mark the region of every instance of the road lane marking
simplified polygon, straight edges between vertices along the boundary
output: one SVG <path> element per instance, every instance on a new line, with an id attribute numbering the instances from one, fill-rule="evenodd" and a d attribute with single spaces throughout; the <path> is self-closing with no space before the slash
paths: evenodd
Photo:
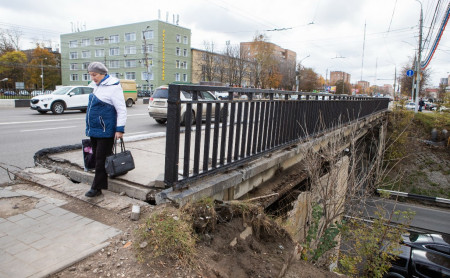
<path id="1" fill-rule="evenodd" d="M 14 122 L 8 122 L 0 123 L 0 125 L 4 125 L 21 124 L 39 123 L 52 122 L 58 122 L 72 120 L 85 120 L 85 117 L 81 118 L 77 118 L 59 119 L 46 120 L 32 121 Z M 144 116 L 148 116 L 148 113 L 144 113 L 142 114 L 135 114 L 127 115 L 127 117 Z"/>
<path id="2" fill-rule="evenodd" d="M 125 133 L 124 136 L 128 136 L 137 134 L 148 133 L 148 131 L 143 131 L 139 132 L 127 133 Z"/>
<path id="3" fill-rule="evenodd" d="M 26 130 L 22 130 L 19 132 L 27 132 L 42 131 L 52 130 L 61 129 L 74 128 L 77 126 L 66 126 L 62 127 L 48 128 L 38 129 Z"/>

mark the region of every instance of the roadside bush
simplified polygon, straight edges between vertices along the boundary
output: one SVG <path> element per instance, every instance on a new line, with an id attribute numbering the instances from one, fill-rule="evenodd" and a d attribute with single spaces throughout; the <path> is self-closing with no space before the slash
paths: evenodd
<path id="1" fill-rule="evenodd" d="M 385 153 L 384 160 L 388 165 L 394 165 L 400 160 L 405 157 L 408 152 L 408 144 L 407 146 L 408 138 L 410 133 L 409 128 L 412 122 L 414 116 L 414 112 L 401 109 L 394 109 L 394 111 L 388 115 L 388 122 L 387 129 L 388 135 L 386 145 L 386 149 Z"/>

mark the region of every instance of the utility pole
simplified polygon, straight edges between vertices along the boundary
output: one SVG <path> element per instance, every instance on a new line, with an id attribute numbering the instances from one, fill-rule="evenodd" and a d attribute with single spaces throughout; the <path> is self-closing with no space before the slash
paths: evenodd
<path id="1" fill-rule="evenodd" d="M 149 82 L 150 76 L 150 69 L 148 59 L 148 51 L 146 37 L 146 32 L 149 27 L 148 25 L 145 30 L 143 35 L 144 41 L 144 45 L 145 63 L 147 74 L 147 79 L 146 77 L 147 85 L 147 90 L 150 91 L 150 86 Z"/>
<path id="2" fill-rule="evenodd" d="M 41 82 L 42 94 L 44 94 L 44 77 L 43 64 L 43 60 L 44 60 L 48 59 L 46 57 L 42 59 L 41 60 Z"/>
<path id="3" fill-rule="evenodd" d="M 418 58 L 416 62 L 417 68 L 416 86 L 415 103 L 415 113 L 419 112 L 418 111 L 418 106 L 420 89 L 421 69 L 421 62 L 422 42 L 422 38 L 423 18 L 423 10 L 421 1 L 415 0 L 420 3 L 421 7 L 420 17 L 419 38 Z"/>
<path id="4" fill-rule="evenodd" d="M 394 82 L 393 95 L 395 101 L 396 93 L 396 84 L 397 78 L 396 69 L 396 65 L 395 68 Z"/>
<path id="5" fill-rule="evenodd" d="M 300 60 L 298 66 L 298 75 L 295 77 L 297 78 L 296 83 L 296 90 L 298 93 L 299 87 L 301 76 L 301 62 L 307 58 L 311 56 L 308 53 L 308 55 Z"/>

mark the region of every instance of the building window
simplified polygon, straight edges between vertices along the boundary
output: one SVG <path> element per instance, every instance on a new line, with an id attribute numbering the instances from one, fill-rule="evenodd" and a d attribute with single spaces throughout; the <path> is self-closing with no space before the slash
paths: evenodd
<path id="1" fill-rule="evenodd" d="M 125 41 L 135 41 L 136 39 L 136 35 L 133 31 L 133 33 L 125 33 Z"/>
<path id="2" fill-rule="evenodd" d="M 125 64 L 124 67 L 127 68 L 131 68 L 136 67 L 136 60 L 125 60 Z"/>
<path id="3" fill-rule="evenodd" d="M 70 52 L 70 59 L 78 59 L 78 52 Z"/>
<path id="4" fill-rule="evenodd" d="M 177 34 L 176 37 L 176 41 L 177 43 L 181 43 L 181 35 Z"/>
<path id="5" fill-rule="evenodd" d="M 84 62 L 86 63 L 82 63 L 82 68 L 83 70 L 87 70 L 90 63 L 88 62 Z"/>
<path id="6" fill-rule="evenodd" d="M 89 46 L 90 44 L 90 39 L 82 39 L 81 44 L 83 46 Z"/>
<path id="7" fill-rule="evenodd" d="M 89 51 L 82 51 L 82 58 L 91 58 L 91 52 Z"/>
<path id="8" fill-rule="evenodd" d="M 113 47 L 115 48 L 110 48 L 109 55 L 112 56 L 118 56 L 120 53 L 119 47 Z"/>
<path id="9" fill-rule="evenodd" d="M 188 56 L 187 51 L 187 49 L 183 49 L 183 56 L 186 57 Z"/>
<path id="10" fill-rule="evenodd" d="M 78 44 L 77 40 L 72 40 L 74 41 L 70 41 L 69 44 L 69 48 L 75 48 L 79 45 L 76 44 Z"/>
<path id="11" fill-rule="evenodd" d="M 151 58 L 147 58 L 148 64 L 149 67 L 153 65 L 153 59 Z M 147 66 L 146 63 L 146 59 L 142 59 L 140 62 L 142 66 L 142 67 L 146 67 Z"/>
<path id="12" fill-rule="evenodd" d="M 152 44 L 148 44 L 146 45 L 142 45 L 142 47 L 141 52 L 144 53 L 149 53 L 153 52 L 153 46 Z"/>
<path id="13" fill-rule="evenodd" d="M 183 42 L 184 44 L 188 44 L 188 40 L 187 36 L 184 36 L 183 38 Z"/>
<path id="14" fill-rule="evenodd" d="M 95 52 L 95 57 L 104 57 L 105 55 L 105 53 L 104 49 L 96 49 Z"/>
<path id="15" fill-rule="evenodd" d="M 186 69 L 187 69 L 187 61 L 183 61 L 181 65 L 181 68 Z"/>
<path id="16" fill-rule="evenodd" d="M 187 74 L 183 74 L 183 81 L 185 82 L 189 81 L 187 79 Z"/>
<path id="17" fill-rule="evenodd" d="M 141 74 L 141 79 L 145 81 L 147 80 L 153 80 L 153 74 L 150 72 L 151 73 L 143 72 Z M 148 75 L 148 79 L 147 78 Z"/>
<path id="18" fill-rule="evenodd" d="M 105 40 L 105 38 L 103 37 L 95 37 L 95 45 L 103 45 Z"/>
<path id="19" fill-rule="evenodd" d="M 120 66 L 120 62 L 117 60 L 113 60 L 109 61 L 109 67 L 112 68 L 119 68 Z"/>
<path id="20" fill-rule="evenodd" d="M 179 47 L 176 47 L 176 55 L 179 56 L 181 55 L 181 51 Z"/>
<path id="21" fill-rule="evenodd" d="M 112 43 L 118 43 L 120 42 L 119 35 L 111 35 L 109 39 L 109 42 Z"/>
<path id="22" fill-rule="evenodd" d="M 125 46 L 125 54 L 136 54 L 136 46 Z"/>
<path id="23" fill-rule="evenodd" d="M 143 34 L 142 39 L 153 39 L 154 37 L 154 35 L 153 30 L 145 30 L 147 31 L 143 31 L 142 36 Z"/>
<path id="24" fill-rule="evenodd" d="M 180 81 L 180 73 L 175 73 L 175 81 Z"/>
<path id="25" fill-rule="evenodd" d="M 70 81 L 78 81 L 78 74 L 71 74 L 70 77 Z"/>
<path id="26" fill-rule="evenodd" d="M 131 80 L 135 80 L 136 78 L 135 72 L 126 72 L 126 79 Z"/>
<path id="27" fill-rule="evenodd" d="M 84 73 L 82 79 L 83 77 L 83 81 L 90 81 L 90 77 L 89 73 Z"/>
<path id="28" fill-rule="evenodd" d="M 78 70 L 78 64 L 76 63 L 71 63 L 70 66 L 70 70 Z"/>
<path id="29" fill-rule="evenodd" d="M 120 79 L 120 75 L 122 74 L 115 72 L 117 73 L 109 73 L 110 76 Z"/>
<path id="30" fill-rule="evenodd" d="M 177 59 L 175 64 L 177 65 L 174 67 L 179 68 L 180 68 L 180 61 L 178 60 Z"/>

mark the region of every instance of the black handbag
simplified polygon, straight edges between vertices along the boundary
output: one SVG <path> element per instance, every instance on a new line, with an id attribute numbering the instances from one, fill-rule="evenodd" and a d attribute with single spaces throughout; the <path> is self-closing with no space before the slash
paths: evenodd
<path id="1" fill-rule="evenodd" d="M 125 146 L 122 137 L 120 140 L 121 152 L 117 154 L 117 140 L 115 140 L 114 145 L 114 150 L 112 155 L 106 157 L 105 166 L 106 171 L 109 177 L 114 178 L 114 177 L 126 174 L 129 171 L 135 168 L 134 160 L 132 155 L 130 151 L 125 150 Z"/>

